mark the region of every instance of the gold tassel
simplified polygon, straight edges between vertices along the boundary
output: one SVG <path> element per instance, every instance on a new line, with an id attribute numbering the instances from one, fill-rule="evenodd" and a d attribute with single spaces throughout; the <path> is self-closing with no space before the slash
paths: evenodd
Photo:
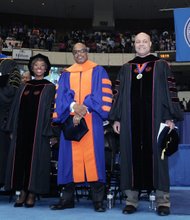
<path id="1" fill-rule="evenodd" d="M 162 151 L 161 156 L 161 160 L 164 160 L 164 154 L 167 148 L 168 148 L 168 145 L 171 141 L 171 137 L 170 140 L 166 142 L 166 146 Z"/>
<path id="2" fill-rule="evenodd" d="M 161 156 L 161 160 L 164 160 L 164 154 L 166 150 L 166 149 L 165 147 L 162 151 Z"/>

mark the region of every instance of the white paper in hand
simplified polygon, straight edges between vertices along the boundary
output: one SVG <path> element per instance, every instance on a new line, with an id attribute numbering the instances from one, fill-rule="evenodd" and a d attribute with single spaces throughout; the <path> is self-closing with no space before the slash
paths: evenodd
<path id="1" fill-rule="evenodd" d="M 157 137 L 157 143 L 160 135 L 160 134 L 165 127 L 167 127 L 169 126 L 165 123 L 160 123 L 160 125 Z"/>

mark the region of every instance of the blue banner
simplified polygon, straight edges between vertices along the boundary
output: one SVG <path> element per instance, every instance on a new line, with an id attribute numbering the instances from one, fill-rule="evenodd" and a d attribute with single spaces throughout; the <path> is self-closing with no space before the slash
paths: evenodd
<path id="1" fill-rule="evenodd" d="M 190 61 L 190 8 L 180 8 L 174 10 L 175 31 L 176 37 L 176 61 Z"/>

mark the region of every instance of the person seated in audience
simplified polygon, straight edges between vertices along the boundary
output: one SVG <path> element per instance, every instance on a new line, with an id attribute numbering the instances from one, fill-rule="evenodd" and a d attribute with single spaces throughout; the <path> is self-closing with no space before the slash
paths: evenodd
<path id="1" fill-rule="evenodd" d="M 31 75 L 29 71 L 27 71 L 23 73 L 21 79 L 22 83 L 25 83 L 31 80 L 32 79 Z"/>

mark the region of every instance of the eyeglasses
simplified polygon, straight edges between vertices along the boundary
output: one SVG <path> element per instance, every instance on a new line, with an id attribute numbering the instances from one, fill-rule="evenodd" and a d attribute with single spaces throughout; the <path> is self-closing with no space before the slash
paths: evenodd
<path id="1" fill-rule="evenodd" d="M 87 52 L 87 49 L 83 48 L 85 49 L 75 50 L 71 51 L 73 52 L 73 55 L 78 55 L 76 54 L 82 53 L 82 54 Z"/>

